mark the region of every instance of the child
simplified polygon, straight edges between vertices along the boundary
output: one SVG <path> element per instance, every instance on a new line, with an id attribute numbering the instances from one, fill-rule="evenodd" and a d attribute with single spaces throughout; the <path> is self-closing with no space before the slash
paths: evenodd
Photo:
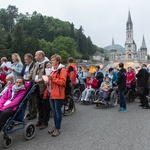
<path id="1" fill-rule="evenodd" d="M 105 103 L 107 102 L 107 99 L 110 92 L 111 87 L 112 89 L 112 84 L 109 77 L 107 76 L 105 76 L 105 80 L 103 81 L 101 85 L 100 90 L 98 97 L 98 99 L 94 102 L 96 103 L 100 102 Z M 102 100 L 101 102 L 99 98 L 102 98 Z"/>
<path id="2" fill-rule="evenodd" d="M 22 77 L 18 77 L 16 80 L 15 84 L 10 84 L 8 88 L 5 93 L 4 93 L 0 99 L 0 133 L 2 129 L 6 122 L 9 117 L 12 117 L 17 108 L 17 107 L 25 94 L 27 90 L 26 86 L 27 87 L 29 87 L 29 83 L 26 82 L 24 86 L 24 81 Z"/>

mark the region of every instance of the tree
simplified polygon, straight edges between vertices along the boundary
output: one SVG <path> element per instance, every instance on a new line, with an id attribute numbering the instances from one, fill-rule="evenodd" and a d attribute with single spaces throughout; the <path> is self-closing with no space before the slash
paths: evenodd
<path id="1" fill-rule="evenodd" d="M 6 44 L 5 37 L 5 31 L 3 25 L 0 24 L 0 53 L 4 48 L 5 50 L 5 42 Z"/>
<path id="2" fill-rule="evenodd" d="M 80 51 L 77 51 L 84 55 L 85 54 L 87 54 L 88 53 L 87 48 L 87 40 L 84 34 L 83 33 L 83 29 L 81 25 L 77 32 L 77 36 L 78 50 Z"/>
<path id="3" fill-rule="evenodd" d="M 39 40 L 39 45 L 41 50 L 42 49 L 47 57 L 50 58 L 51 54 L 52 54 L 51 49 L 51 43 L 44 40 L 45 39 L 40 39 L 42 40 Z"/>
<path id="4" fill-rule="evenodd" d="M 24 54 L 25 52 L 26 54 L 26 50 L 24 48 L 24 39 L 23 30 L 21 25 L 17 24 L 14 31 L 14 35 L 13 46 L 13 52 L 17 52 L 16 51 L 20 52 L 20 55 L 23 56 Z"/>
<path id="5" fill-rule="evenodd" d="M 16 6 L 9 5 L 6 11 L 7 13 L 7 24 L 9 32 L 11 33 L 13 27 L 15 23 L 15 20 L 18 16 L 18 8 L 16 8 Z"/>
<path id="6" fill-rule="evenodd" d="M 75 32 L 74 25 L 73 22 L 70 26 L 70 37 L 74 39 L 75 39 Z"/>
<path id="7" fill-rule="evenodd" d="M 5 44 L 7 49 L 11 49 L 12 47 L 12 36 L 9 32 L 6 38 L 6 44 Z"/>
<path id="8" fill-rule="evenodd" d="M 149 54 L 147 59 L 150 60 L 150 56 Z"/>
<path id="9" fill-rule="evenodd" d="M 68 56 L 66 57 L 71 56 L 75 58 L 77 54 L 76 47 L 77 47 L 76 45 L 76 41 L 75 43 L 74 39 L 67 37 L 60 36 L 56 38 L 52 43 L 52 50 L 56 53 L 60 54 L 60 53 L 62 50 L 64 54 L 64 50 L 65 51 L 67 55 Z"/>
<path id="10" fill-rule="evenodd" d="M 52 17 L 44 16 L 41 14 L 35 11 L 30 15 L 29 13 L 24 14 L 22 13 L 18 13 L 18 7 L 9 5 L 7 9 L 0 9 L 0 57 L 2 53 L 3 54 L 7 54 L 7 55 L 14 52 L 18 52 L 22 58 L 24 54 L 29 52 L 34 55 L 35 52 L 39 49 L 43 49 L 43 50 L 48 57 L 54 54 L 55 53 L 61 54 L 64 60 L 68 57 L 72 56 L 75 58 L 81 59 L 81 58 L 85 59 L 89 59 L 92 54 L 97 50 L 101 51 L 103 50 L 99 49 L 96 45 L 93 45 L 91 38 L 84 35 L 82 26 L 78 29 L 75 28 L 73 23 L 71 23 L 64 21 L 59 20 Z"/>

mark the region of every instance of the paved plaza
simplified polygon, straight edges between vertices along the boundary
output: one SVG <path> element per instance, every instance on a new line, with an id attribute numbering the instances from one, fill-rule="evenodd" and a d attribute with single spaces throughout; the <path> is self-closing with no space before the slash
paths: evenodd
<path id="1" fill-rule="evenodd" d="M 144 110 L 139 107 L 139 100 L 134 101 L 136 102 L 131 103 L 127 103 L 127 107 L 128 111 L 124 113 L 122 112 L 118 112 L 118 106 L 113 108 L 97 107 L 94 105 L 84 105 L 80 103 L 76 103 L 77 111 L 69 117 L 63 117 L 61 133 L 58 137 L 53 137 L 47 132 L 49 128 L 42 130 L 37 129 L 35 137 L 31 140 L 28 141 L 24 139 L 23 130 L 18 131 L 11 134 L 13 141 L 13 145 L 8 149 L 13 150 L 150 150 L 150 110 Z M 53 119 L 51 118 L 49 122 L 49 127 L 53 127 Z M 3 144 L 1 139 L 0 142 L 0 150 L 3 150 Z M 33 121 L 36 122 L 36 120 Z"/>

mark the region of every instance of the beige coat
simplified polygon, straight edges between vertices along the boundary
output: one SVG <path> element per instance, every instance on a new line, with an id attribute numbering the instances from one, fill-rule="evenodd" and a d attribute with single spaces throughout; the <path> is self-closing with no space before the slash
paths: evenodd
<path id="1" fill-rule="evenodd" d="M 45 88 L 46 90 L 46 85 L 44 83 L 42 76 L 43 75 L 45 74 L 45 68 L 51 68 L 51 64 L 49 62 L 47 63 L 46 61 L 46 65 L 45 67 L 45 63 L 42 63 L 39 68 L 39 64 L 37 63 L 35 63 L 33 67 L 30 71 L 28 75 L 27 73 L 26 80 L 35 80 L 36 75 L 38 75 L 38 79 L 40 80 L 39 88 L 40 92 L 40 94 L 44 94 Z"/>

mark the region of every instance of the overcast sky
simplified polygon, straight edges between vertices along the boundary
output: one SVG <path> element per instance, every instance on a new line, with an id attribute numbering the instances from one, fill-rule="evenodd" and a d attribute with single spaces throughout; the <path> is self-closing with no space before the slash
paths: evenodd
<path id="1" fill-rule="evenodd" d="M 63 21 L 68 21 L 74 24 L 77 29 L 82 26 L 84 30 L 84 34 L 91 37 L 92 42 L 96 45 L 100 47 L 104 47 L 110 45 L 112 41 L 112 37 L 114 37 L 115 44 L 119 44 L 124 47 L 126 36 L 126 24 L 129 10 L 130 10 L 132 22 L 133 22 L 133 29 L 134 39 L 138 49 L 139 49 L 142 43 L 142 38 L 144 33 L 146 44 L 148 51 L 149 55 L 150 53 L 150 9 L 149 10 L 150 4 L 150 0 L 1 0 L 0 8 L 6 8 L 10 5 L 15 5 L 19 10 L 19 12 L 24 13 L 28 12 L 32 14 L 34 10 L 43 15 L 51 16 L 59 19 Z"/>

